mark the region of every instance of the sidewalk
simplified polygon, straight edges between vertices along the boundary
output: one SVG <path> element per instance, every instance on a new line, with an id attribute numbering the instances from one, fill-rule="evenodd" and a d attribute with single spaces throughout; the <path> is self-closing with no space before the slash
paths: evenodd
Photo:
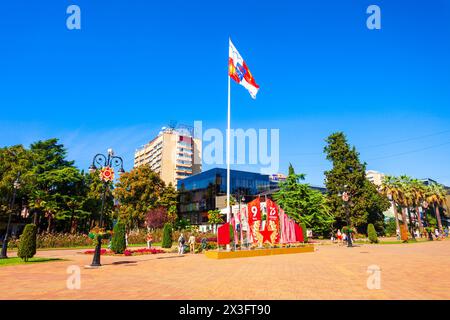
<path id="1" fill-rule="evenodd" d="M 191 255 L 161 254 L 125 257 L 102 256 L 102 267 L 97 269 L 84 268 L 92 261 L 92 255 L 79 254 L 85 250 L 52 250 L 39 252 L 37 256 L 62 258 L 68 261 L 0 267 L 0 287 L 3 293 L 1 299 L 450 299 L 450 275 L 446 267 L 450 265 L 450 240 L 416 244 L 368 245 L 358 245 L 353 248 L 335 245 L 317 245 L 315 253 L 307 253 L 224 260 L 207 259 L 203 254 Z M 66 268 L 72 265 L 81 266 L 81 290 L 68 290 L 66 284 L 69 275 Z M 381 269 L 381 290 L 371 290 L 366 286 L 369 277 L 368 268 L 374 265 Z"/>

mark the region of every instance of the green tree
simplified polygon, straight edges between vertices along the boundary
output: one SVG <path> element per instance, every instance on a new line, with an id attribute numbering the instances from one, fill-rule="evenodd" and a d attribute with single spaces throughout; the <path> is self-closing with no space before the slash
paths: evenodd
<path id="1" fill-rule="evenodd" d="M 162 247 L 165 248 L 171 248 L 172 246 L 172 226 L 170 223 L 166 223 L 164 226 L 163 230 L 163 234 Z"/>
<path id="2" fill-rule="evenodd" d="M 107 230 L 112 222 L 112 218 L 118 218 L 118 215 L 114 217 L 113 212 L 114 199 L 113 196 L 113 186 L 111 182 L 105 184 L 100 178 L 98 170 L 94 172 L 85 174 L 84 179 L 85 181 L 86 191 L 79 218 L 83 221 L 84 231 L 87 232 L 94 227 L 94 224 L 99 224 L 95 222 L 100 220 L 102 201 L 103 194 L 105 195 L 104 208 L 103 225 Z"/>
<path id="3" fill-rule="evenodd" d="M 277 203 L 285 212 L 289 216 L 298 223 L 304 223 L 306 227 L 311 229 L 317 234 L 323 235 L 329 232 L 334 220 L 326 200 L 322 193 L 313 189 L 307 183 L 300 183 L 300 181 L 305 179 L 305 174 L 296 174 L 294 168 L 290 164 L 289 173 L 285 181 L 280 183 L 280 190 L 274 194 L 274 199 Z"/>
<path id="4" fill-rule="evenodd" d="M 439 208 L 444 205 L 445 200 L 447 193 L 445 189 L 442 185 L 435 183 L 428 185 L 425 192 L 427 202 L 433 205 L 434 207 L 438 228 L 441 233 L 442 231 L 442 225 L 440 213 L 440 209 Z"/>
<path id="5" fill-rule="evenodd" d="M 401 187 L 400 182 L 398 178 L 394 176 L 387 175 L 383 177 L 381 188 L 381 192 L 389 198 L 391 198 L 392 205 L 394 212 L 394 216 L 396 228 L 392 234 L 396 234 L 396 230 L 400 230 L 400 225 L 398 215 L 398 210 L 397 206 L 401 203 Z"/>
<path id="6" fill-rule="evenodd" d="M 165 195 L 166 189 L 165 184 L 158 174 L 151 170 L 148 164 L 134 168 L 129 172 L 124 173 L 121 175 L 114 191 L 115 198 L 120 202 L 119 218 L 130 227 L 138 226 L 144 222 L 148 211 L 157 207 L 164 203 L 164 206 L 171 210 L 176 210 L 173 198 L 173 187 L 169 187 L 170 196 Z"/>
<path id="7" fill-rule="evenodd" d="M 384 215 L 381 213 L 389 208 L 389 202 L 387 198 L 378 192 L 377 187 L 366 179 L 366 164 L 359 161 L 359 154 L 354 147 L 350 147 L 345 136 L 341 131 L 330 135 L 326 140 L 327 144 L 324 149 L 327 159 L 332 162 L 332 169 L 325 172 L 326 179 L 325 180 L 328 202 L 332 212 L 336 218 L 337 224 L 341 227 L 346 224 L 346 210 L 341 195 L 345 190 L 350 195 L 350 199 L 348 208 L 350 216 L 351 225 L 355 226 L 360 233 L 365 232 L 368 223 L 372 223 L 379 226 L 383 226 Z"/>
<path id="8" fill-rule="evenodd" d="M 83 179 L 78 169 L 74 168 L 73 161 L 66 160 L 67 152 L 64 146 L 58 143 L 58 139 L 50 139 L 43 141 L 38 141 L 30 145 L 31 159 L 32 166 L 29 173 L 32 178 L 30 182 L 34 194 L 29 200 L 29 205 L 37 210 L 41 210 L 43 214 L 47 219 L 47 231 L 50 232 L 54 230 L 54 221 L 65 222 L 70 219 L 70 216 L 64 214 L 68 209 L 67 205 L 68 197 L 75 195 L 79 186 Z"/>
<path id="9" fill-rule="evenodd" d="M 119 221 L 115 225 L 113 229 L 113 235 L 111 241 L 111 250 L 115 252 L 116 253 L 121 254 L 125 251 L 126 247 L 126 241 L 125 234 L 126 232 L 125 225 Z"/>
<path id="10" fill-rule="evenodd" d="M 36 225 L 32 224 L 27 224 L 24 229 L 23 233 L 20 237 L 18 251 L 17 255 L 26 262 L 36 254 L 36 247 L 37 229 Z"/>
<path id="11" fill-rule="evenodd" d="M 171 182 L 167 187 L 163 188 L 163 192 L 161 194 L 159 201 L 159 205 L 167 209 L 167 213 L 169 222 L 174 223 L 177 219 L 177 204 L 178 204 L 177 200 L 178 194 L 175 188 L 172 184 Z"/>
<path id="12" fill-rule="evenodd" d="M 13 186 L 16 179 L 19 178 L 20 188 L 16 192 L 16 199 L 22 199 L 27 200 L 28 195 L 31 191 L 29 180 L 33 177 L 30 175 L 31 161 L 31 153 L 21 145 L 15 145 L 15 146 L 0 148 L 0 220 L 6 220 L 9 214 L 10 206 L 13 196 L 14 190 Z M 19 201 L 13 204 L 13 212 L 17 212 L 20 211 Z"/>
<path id="13" fill-rule="evenodd" d="M 370 243 L 378 243 L 377 233 L 376 232 L 375 228 L 373 224 L 369 223 L 367 228 L 367 232 Z"/>
<path id="14" fill-rule="evenodd" d="M 223 216 L 220 211 L 220 210 L 215 209 L 217 210 L 209 210 L 208 213 L 208 223 L 212 225 L 214 233 L 215 231 L 216 233 L 217 225 L 223 223 L 224 221 Z"/>
<path id="15" fill-rule="evenodd" d="M 387 236 L 391 236 L 396 235 L 396 230 L 399 229 L 399 225 L 398 227 L 395 218 L 388 218 L 386 222 L 385 223 L 385 233 Z"/>

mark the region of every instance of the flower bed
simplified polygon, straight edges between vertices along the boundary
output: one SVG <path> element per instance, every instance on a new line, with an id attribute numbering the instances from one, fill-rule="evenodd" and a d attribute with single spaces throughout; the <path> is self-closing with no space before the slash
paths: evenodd
<path id="1" fill-rule="evenodd" d="M 89 235 L 81 234 L 58 233 L 52 234 L 47 233 L 37 234 L 37 241 L 36 245 L 37 249 L 46 248 L 63 248 L 67 247 L 88 246 L 92 246 L 93 242 L 88 236 Z M 10 239 L 8 243 L 8 248 L 17 248 L 19 243 L 19 239 Z M 101 241 L 103 244 L 107 244 L 108 240 L 105 239 Z"/>
<path id="2" fill-rule="evenodd" d="M 165 253 L 166 251 L 159 249 L 154 248 L 146 249 L 148 248 L 145 248 L 141 249 L 126 249 L 123 254 L 115 254 L 112 250 L 108 249 L 101 249 L 100 255 L 101 253 L 101 255 L 124 256 L 132 256 L 139 255 L 154 254 Z M 86 254 L 94 254 L 96 250 L 87 250 L 83 253 Z"/>

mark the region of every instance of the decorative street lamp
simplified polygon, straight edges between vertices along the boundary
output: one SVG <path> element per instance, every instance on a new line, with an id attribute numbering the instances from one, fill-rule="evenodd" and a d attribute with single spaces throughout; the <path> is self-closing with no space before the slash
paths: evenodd
<path id="1" fill-rule="evenodd" d="M 347 239 L 348 247 L 353 247 L 352 242 L 352 240 L 350 228 L 350 221 L 349 202 L 350 194 L 346 191 L 345 190 L 347 189 L 347 185 L 344 185 L 344 190 L 345 191 L 339 194 L 341 196 L 344 203 L 345 210 L 346 212 L 347 230 Z"/>
<path id="2" fill-rule="evenodd" d="M 424 218 L 426 221 L 428 232 L 427 231 L 428 237 L 428 239 L 431 241 L 433 241 L 433 238 L 429 228 L 430 228 L 430 226 L 426 212 L 427 208 L 428 208 L 429 204 L 427 201 L 423 201 L 422 206 L 424 210 L 423 209 L 423 214 Z"/>
<path id="3" fill-rule="evenodd" d="M 416 240 L 415 235 L 415 221 L 413 221 L 410 210 L 409 206 L 407 209 L 409 222 L 410 224 L 409 228 L 410 230 L 411 235 L 413 240 Z"/>
<path id="4" fill-rule="evenodd" d="M 100 178 L 103 183 L 103 189 L 101 209 L 100 219 L 99 226 L 99 232 L 101 232 L 101 229 L 103 225 L 103 217 L 106 194 L 109 182 L 112 182 L 114 179 L 114 174 L 113 167 L 119 167 L 118 174 L 124 173 L 123 164 L 123 159 L 120 157 L 114 155 L 114 151 L 110 148 L 108 151 L 108 155 L 98 154 L 94 156 L 92 164 L 89 168 L 89 172 L 93 173 L 100 169 Z M 95 239 L 97 240 L 97 242 L 94 254 L 93 260 L 91 264 L 94 267 L 101 266 L 100 262 L 101 250 L 102 235 L 103 234 L 99 233 Z"/>
<path id="5" fill-rule="evenodd" d="M 13 208 L 16 196 L 17 191 L 20 187 L 20 183 L 19 179 L 20 175 L 20 172 L 19 172 L 16 179 L 13 184 L 13 194 L 12 199 L 10 205 L 10 211 L 7 226 L 5 235 L 3 240 L 1 252 L 0 257 L 0 259 L 5 259 L 9 257 L 7 257 L 7 253 L 8 235 L 11 221 Z"/>

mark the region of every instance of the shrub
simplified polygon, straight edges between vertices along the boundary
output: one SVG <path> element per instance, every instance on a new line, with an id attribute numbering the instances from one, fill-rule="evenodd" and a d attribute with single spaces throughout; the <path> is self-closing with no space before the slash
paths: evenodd
<path id="1" fill-rule="evenodd" d="M 163 233 L 162 247 L 165 248 L 171 248 L 172 246 L 172 227 L 170 223 L 166 223 L 164 226 Z"/>
<path id="2" fill-rule="evenodd" d="M 129 232 L 128 237 L 128 243 L 129 245 L 134 244 L 144 244 L 146 243 L 147 231 L 146 229 L 137 229 L 139 230 L 134 230 Z M 158 241 L 156 235 L 155 237 L 155 232 L 152 232 L 152 235 L 155 242 L 159 242 L 160 240 Z M 161 229 L 156 229 L 159 230 L 163 230 Z"/>
<path id="3" fill-rule="evenodd" d="M 36 247 L 39 249 L 42 248 L 55 248 L 85 246 L 92 246 L 92 240 L 85 234 L 54 233 L 43 233 L 37 235 L 37 243 Z M 17 239 L 11 239 L 8 243 L 8 248 L 18 248 L 20 240 L 16 238 Z M 109 240 L 103 239 L 102 243 L 107 244 Z"/>
<path id="4" fill-rule="evenodd" d="M 308 242 L 308 239 L 306 225 L 304 223 L 300 223 L 300 224 L 302 231 L 305 244 L 306 243 Z"/>
<path id="5" fill-rule="evenodd" d="M 20 238 L 18 253 L 17 255 L 21 258 L 26 262 L 36 254 L 36 246 L 37 230 L 37 226 L 34 224 L 27 224 L 25 227 L 23 232 Z"/>
<path id="6" fill-rule="evenodd" d="M 125 226 L 122 222 L 118 222 L 114 227 L 113 232 L 113 236 L 111 242 L 111 250 L 115 252 L 116 253 L 120 253 L 120 254 L 124 252 L 126 248 L 125 232 Z"/>
<path id="7" fill-rule="evenodd" d="M 370 243 L 378 243 L 377 233 L 376 232 L 375 228 L 373 224 L 368 224 L 367 231 L 368 236 Z"/>

